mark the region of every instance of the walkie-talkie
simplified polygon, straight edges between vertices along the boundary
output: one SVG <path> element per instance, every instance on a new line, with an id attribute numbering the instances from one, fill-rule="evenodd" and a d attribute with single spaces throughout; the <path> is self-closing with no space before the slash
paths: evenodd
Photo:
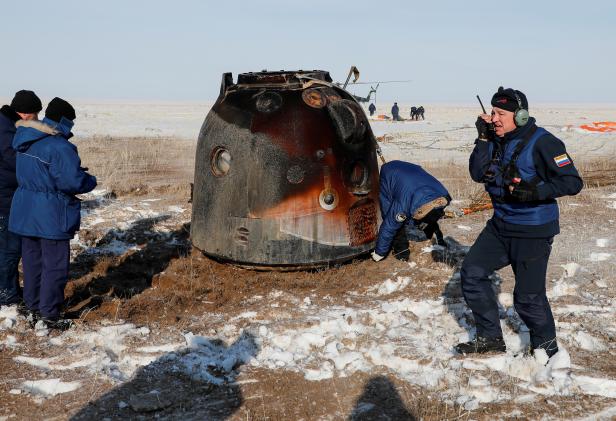
<path id="1" fill-rule="evenodd" d="M 483 112 L 483 114 L 487 114 L 486 110 L 478 94 L 476 97 L 478 100 Z M 488 129 L 489 130 L 492 132 L 494 132 L 494 127 L 493 123 L 489 122 L 491 123 L 487 123 Z"/>

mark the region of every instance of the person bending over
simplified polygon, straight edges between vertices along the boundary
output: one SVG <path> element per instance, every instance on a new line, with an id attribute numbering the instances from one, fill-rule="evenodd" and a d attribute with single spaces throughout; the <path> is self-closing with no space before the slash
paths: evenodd
<path id="1" fill-rule="evenodd" d="M 413 244 L 421 243 L 431 239 L 436 234 L 437 244 L 444 245 L 443 237 L 437 221 L 444 216 L 444 209 L 452 199 L 445 187 L 435 178 L 418 165 L 401 161 L 392 161 L 382 166 L 380 174 L 380 208 L 383 221 L 380 227 L 375 250 L 372 254 L 372 258 L 376 261 L 382 260 L 393 246 L 393 255 L 400 260 L 408 260 L 412 248 L 418 248 L 409 245 L 409 241 Z"/>

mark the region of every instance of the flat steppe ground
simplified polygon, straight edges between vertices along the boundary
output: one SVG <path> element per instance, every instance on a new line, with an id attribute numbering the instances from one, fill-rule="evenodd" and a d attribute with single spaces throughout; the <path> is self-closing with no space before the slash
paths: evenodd
<path id="1" fill-rule="evenodd" d="M 452 354 L 451 346 L 472 334 L 473 323 L 460 294 L 458 267 L 465 253 L 492 214 L 490 210 L 443 221 L 442 228 L 450 245 L 450 252 L 433 249 L 412 257 L 412 264 L 389 257 L 378 264 L 363 257 L 344 265 L 308 272 L 263 272 L 247 270 L 213 261 L 191 248 L 188 236 L 191 208 L 189 201 L 196 142 L 179 137 L 153 136 L 77 136 L 82 161 L 101 181 L 98 190 L 84 197 L 82 229 L 72 245 L 71 278 L 66 290 L 68 314 L 79 316 L 73 328 L 62 334 L 31 329 L 11 308 L 0 312 L 0 419 L 227 419 L 231 420 L 516 419 L 609 419 L 616 416 L 616 170 L 610 159 L 616 146 L 616 135 L 589 135 L 575 130 L 584 121 L 609 119 L 611 110 L 539 110 L 552 131 L 565 141 L 587 183 L 580 195 L 560 199 L 562 233 L 555 239 L 546 283 L 564 353 L 557 366 L 546 369 L 541 361 L 522 352 L 528 335 L 512 307 L 513 273 L 505 268 L 493 279 L 501 304 L 508 354 L 466 358 Z M 466 107 L 427 110 L 425 122 L 373 123 L 387 158 L 419 162 L 444 183 L 460 207 L 467 205 L 482 191 L 467 175 L 466 159 L 472 148 L 475 116 Z"/>

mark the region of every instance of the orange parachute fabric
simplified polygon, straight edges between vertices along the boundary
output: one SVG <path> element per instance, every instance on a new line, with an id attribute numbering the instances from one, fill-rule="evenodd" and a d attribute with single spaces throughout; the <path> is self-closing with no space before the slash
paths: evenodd
<path id="1" fill-rule="evenodd" d="M 392 118 L 388 116 L 383 114 L 380 114 L 375 117 L 379 120 L 389 120 Z"/>
<path id="2" fill-rule="evenodd" d="M 616 122 L 605 121 L 607 122 L 593 122 L 592 124 L 582 125 L 580 127 L 581 129 L 593 132 L 616 132 Z"/>

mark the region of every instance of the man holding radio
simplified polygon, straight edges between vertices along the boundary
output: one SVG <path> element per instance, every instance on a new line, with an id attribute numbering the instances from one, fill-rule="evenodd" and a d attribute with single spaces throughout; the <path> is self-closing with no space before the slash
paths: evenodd
<path id="1" fill-rule="evenodd" d="M 529 329 L 532 350 L 544 349 L 549 358 L 558 351 L 554 321 L 546 294 L 546 270 L 554 236 L 559 233 L 559 211 L 556 197 L 579 194 L 583 183 L 563 142 L 544 129 L 537 126 L 534 117 L 529 117 L 527 97 L 520 91 L 500 87 L 491 99 L 492 113 L 480 115 L 476 122 L 478 136 L 469 161 L 470 176 L 476 182 L 483 183 L 492 200 L 494 214 L 471 248 L 464 261 L 460 272 L 463 295 L 474 316 L 477 333 L 475 338 L 469 342 L 457 344 L 454 349 L 461 354 L 493 352 L 506 351 L 500 324 L 497 300 L 488 275 L 510 264 L 515 275 L 514 300 L 515 309 Z"/>

